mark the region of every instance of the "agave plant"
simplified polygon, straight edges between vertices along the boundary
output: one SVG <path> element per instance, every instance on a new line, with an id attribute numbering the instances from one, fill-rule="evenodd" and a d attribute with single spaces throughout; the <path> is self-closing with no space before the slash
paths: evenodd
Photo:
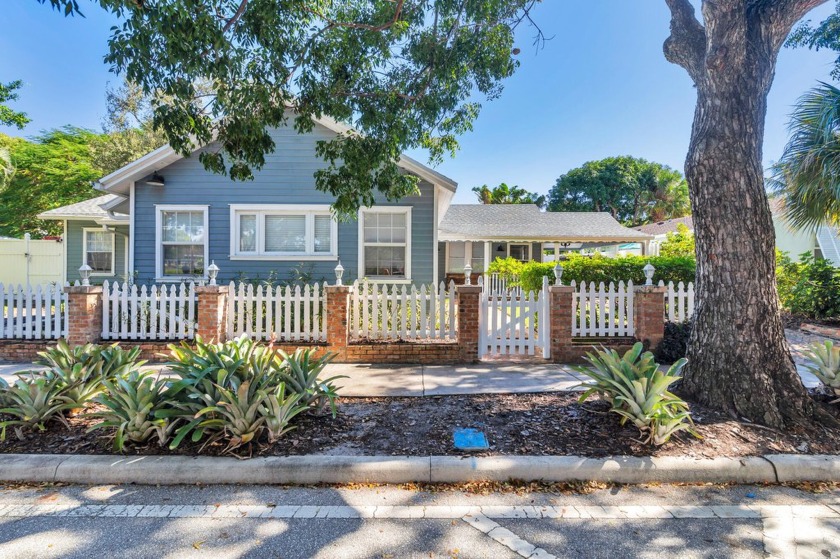
<path id="1" fill-rule="evenodd" d="M 805 367 L 813 374 L 829 389 L 833 391 L 835 395 L 840 396 L 840 347 L 834 347 L 833 341 L 827 340 L 823 343 L 816 343 L 812 345 L 805 355 L 810 361 Z M 831 402 L 834 403 L 840 402 L 840 398 Z"/>
<path id="2" fill-rule="evenodd" d="M 279 356 L 283 364 L 280 374 L 282 380 L 292 392 L 301 396 L 301 403 L 307 406 L 315 406 L 320 413 L 329 404 L 333 417 L 338 413 L 335 403 L 337 396 L 337 390 L 333 383 L 337 379 L 348 377 L 342 375 L 338 375 L 323 379 L 319 378 L 327 365 L 333 359 L 335 354 L 329 353 L 319 358 L 314 357 L 315 349 L 298 349 L 291 355 L 279 350 Z"/>
<path id="3" fill-rule="evenodd" d="M 275 442 L 295 427 L 289 425 L 292 419 L 297 415 L 307 409 L 306 405 L 301 404 L 301 396 L 295 393 L 287 394 L 285 384 L 281 383 L 273 393 L 269 394 L 266 400 L 262 412 L 265 417 L 265 423 L 268 433 L 268 438 L 270 443 Z"/>
<path id="4" fill-rule="evenodd" d="M 105 392 L 94 399 L 108 409 L 90 415 L 104 420 L 89 429 L 114 428 L 114 451 L 122 451 L 126 442 L 137 443 L 145 443 L 151 436 L 156 436 L 160 445 L 165 445 L 177 424 L 177 419 L 159 418 L 155 417 L 156 412 L 166 408 L 168 402 L 163 396 L 165 382 L 150 372 L 133 371 L 126 376 L 103 381 Z"/>
<path id="5" fill-rule="evenodd" d="M 21 378 L 4 390 L 5 396 L 5 407 L 0 409 L 0 413 L 10 415 L 16 419 L 0 422 L 0 440 L 5 440 L 7 427 L 14 427 L 18 437 L 23 439 L 23 430 L 37 429 L 41 431 L 45 430 L 47 422 L 54 418 L 69 426 L 61 413 L 74 405 L 67 397 L 62 395 L 62 391 L 58 384 L 58 380 L 41 375 L 33 375 L 28 378 Z"/>
<path id="6" fill-rule="evenodd" d="M 200 410 L 196 415 L 196 420 L 201 420 L 197 427 L 205 429 L 209 428 L 216 431 L 207 443 L 226 436 L 228 440 L 226 451 L 230 451 L 250 442 L 258 436 L 265 427 L 266 418 L 262 411 L 263 405 L 269 396 L 266 392 L 249 381 L 245 381 L 238 385 L 234 382 L 235 387 L 230 390 L 217 385 L 217 389 L 221 396 L 221 400 Z"/>
<path id="7" fill-rule="evenodd" d="M 686 431 L 696 436 L 687 403 L 667 389 L 680 378 L 680 373 L 686 362 L 684 358 L 673 364 L 666 372 L 662 372 L 650 352 L 642 353 L 643 345 L 637 342 L 622 358 L 614 351 L 603 350 L 587 356 L 590 367 L 574 367 L 577 371 L 591 378 L 592 382 L 580 385 L 586 389 L 578 401 L 583 402 L 595 393 L 611 404 L 611 411 L 621 416 L 621 424 L 631 421 L 645 437 L 644 442 L 659 445 L 664 444 L 675 432 Z"/>

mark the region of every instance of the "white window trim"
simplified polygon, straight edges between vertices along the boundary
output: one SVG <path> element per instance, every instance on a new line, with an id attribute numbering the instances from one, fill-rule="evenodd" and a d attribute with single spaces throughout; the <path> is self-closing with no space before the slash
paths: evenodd
<path id="1" fill-rule="evenodd" d="M 88 232 L 105 233 L 109 233 L 111 237 L 111 269 L 107 272 L 91 272 L 91 277 L 112 277 L 115 275 L 116 259 L 116 254 L 115 233 L 104 229 L 100 227 L 97 228 L 85 227 L 83 229 L 83 240 L 82 263 L 84 265 L 87 261 L 87 236 Z"/>
<path id="2" fill-rule="evenodd" d="M 162 266 L 162 213 L 166 211 L 199 211 L 203 212 L 204 218 L 204 231 L 205 235 L 204 246 L 204 251 L 205 273 L 201 279 L 207 279 L 207 268 L 209 265 L 209 239 L 210 235 L 209 226 L 209 205 L 155 205 L 155 267 L 156 281 L 161 282 L 173 281 L 177 282 L 196 278 L 196 276 L 164 276 Z"/>
<path id="3" fill-rule="evenodd" d="M 375 206 L 370 208 L 360 208 L 358 218 L 358 276 L 373 282 L 396 283 L 411 283 L 412 273 L 411 265 L 412 257 L 412 206 Z M 365 276 L 364 273 L 365 268 L 364 263 L 365 258 L 364 225 L 364 215 L 367 213 L 404 213 L 406 216 L 406 252 L 405 277 L 379 276 Z"/>
<path id="4" fill-rule="evenodd" d="M 527 247 L 527 259 L 523 262 L 530 262 L 532 259 L 532 245 L 529 243 L 512 243 L 508 242 L 507 245 L 507 256 L 510 257 L 511 255 L 511 250 L 510 250 L 512 246 L 523 246 Z"/>
<path id="5" fill-rule="evenodd" d="M 338 225 L 336 220 L 332 215 L 330 205 L 286 204 L 230 204 L 230 247 L 229 260 L 237 261 L 338 261 Z M 260 248 L 264 243 L 265 229 L 265 215 L 300 215 L 306 215 L 307 244 L 311 244 L 311 251 L 297 253 L 261 252 Z M 241 214 L 257 214 L 257 236 L 256 243 L 257 251 L 252 253 L 239 252 L 239 218 Z M 315 215 L 329 215 L 331 219 L 331 253 L 314 253 L 314 219 Z"/>

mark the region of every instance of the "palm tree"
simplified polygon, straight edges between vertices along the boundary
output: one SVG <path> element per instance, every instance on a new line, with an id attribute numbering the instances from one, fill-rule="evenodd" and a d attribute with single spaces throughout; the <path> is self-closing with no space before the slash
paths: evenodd
<path id="1" fill-rule="evenodd" d="M 779 162 L 772 168 L 773 173 L 768 184 L 784 199 L 785 214 L 793 227 L 814 229 L 825 224 L 840 225 L 840 89 L 825 83 L 818 86 L 800 98 L 791 116 L 789 141 Z"/>

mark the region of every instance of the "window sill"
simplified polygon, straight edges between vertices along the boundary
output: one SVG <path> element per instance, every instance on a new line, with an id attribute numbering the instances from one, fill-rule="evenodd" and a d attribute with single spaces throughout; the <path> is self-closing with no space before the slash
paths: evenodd
<path id="1" fill-rule="evenodd" d="M 412 280 L 409 278 L 398 278 L 376 277 L 366 277 L 359 281 L 361 282 L 365 281 L 371 283 L 403 284 L 411 284 Z"/>
<path id="2" fill-rule="evenodd" d="M 177 276 L 167 276 L 165 277 L 158 277 L 153 280 L 157 283 L 186 283 L 193 282 L 198 283 L 210 281 L 207 277 L 184 276 L 179 277 Z"/>
<path id="3" fill-rule="evenodd" d="M 313 255 L 309 254 L 293 255 L 254 255 L 233 255 L 229 256 L 229 260 L 234 261 L 290 261 L 294 262 L 317 261 L 338 261 L 338 255 Z"/>

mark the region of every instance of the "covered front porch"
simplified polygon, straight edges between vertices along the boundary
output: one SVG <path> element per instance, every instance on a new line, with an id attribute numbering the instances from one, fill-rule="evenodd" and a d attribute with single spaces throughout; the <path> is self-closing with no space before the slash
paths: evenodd
<path id="1" fill-rule="evenodd" d="M 470 266 L 474 283 L 495 259 L 513 258 L 522 262 L 550 262 L 561 260 L 565 253 L 596 249 L 613 256 L 618 254 L 617 246 L 626 243 L 640 243 L 643 247 L 652 236 L 623 226 L 607 213 L 597 212 L 543 212 L 533 205 L 452 205 L 442 221 L 438 233 L 438 282 L 454 280 L 457 285 L 465 282 L 465 267 Z"/>

